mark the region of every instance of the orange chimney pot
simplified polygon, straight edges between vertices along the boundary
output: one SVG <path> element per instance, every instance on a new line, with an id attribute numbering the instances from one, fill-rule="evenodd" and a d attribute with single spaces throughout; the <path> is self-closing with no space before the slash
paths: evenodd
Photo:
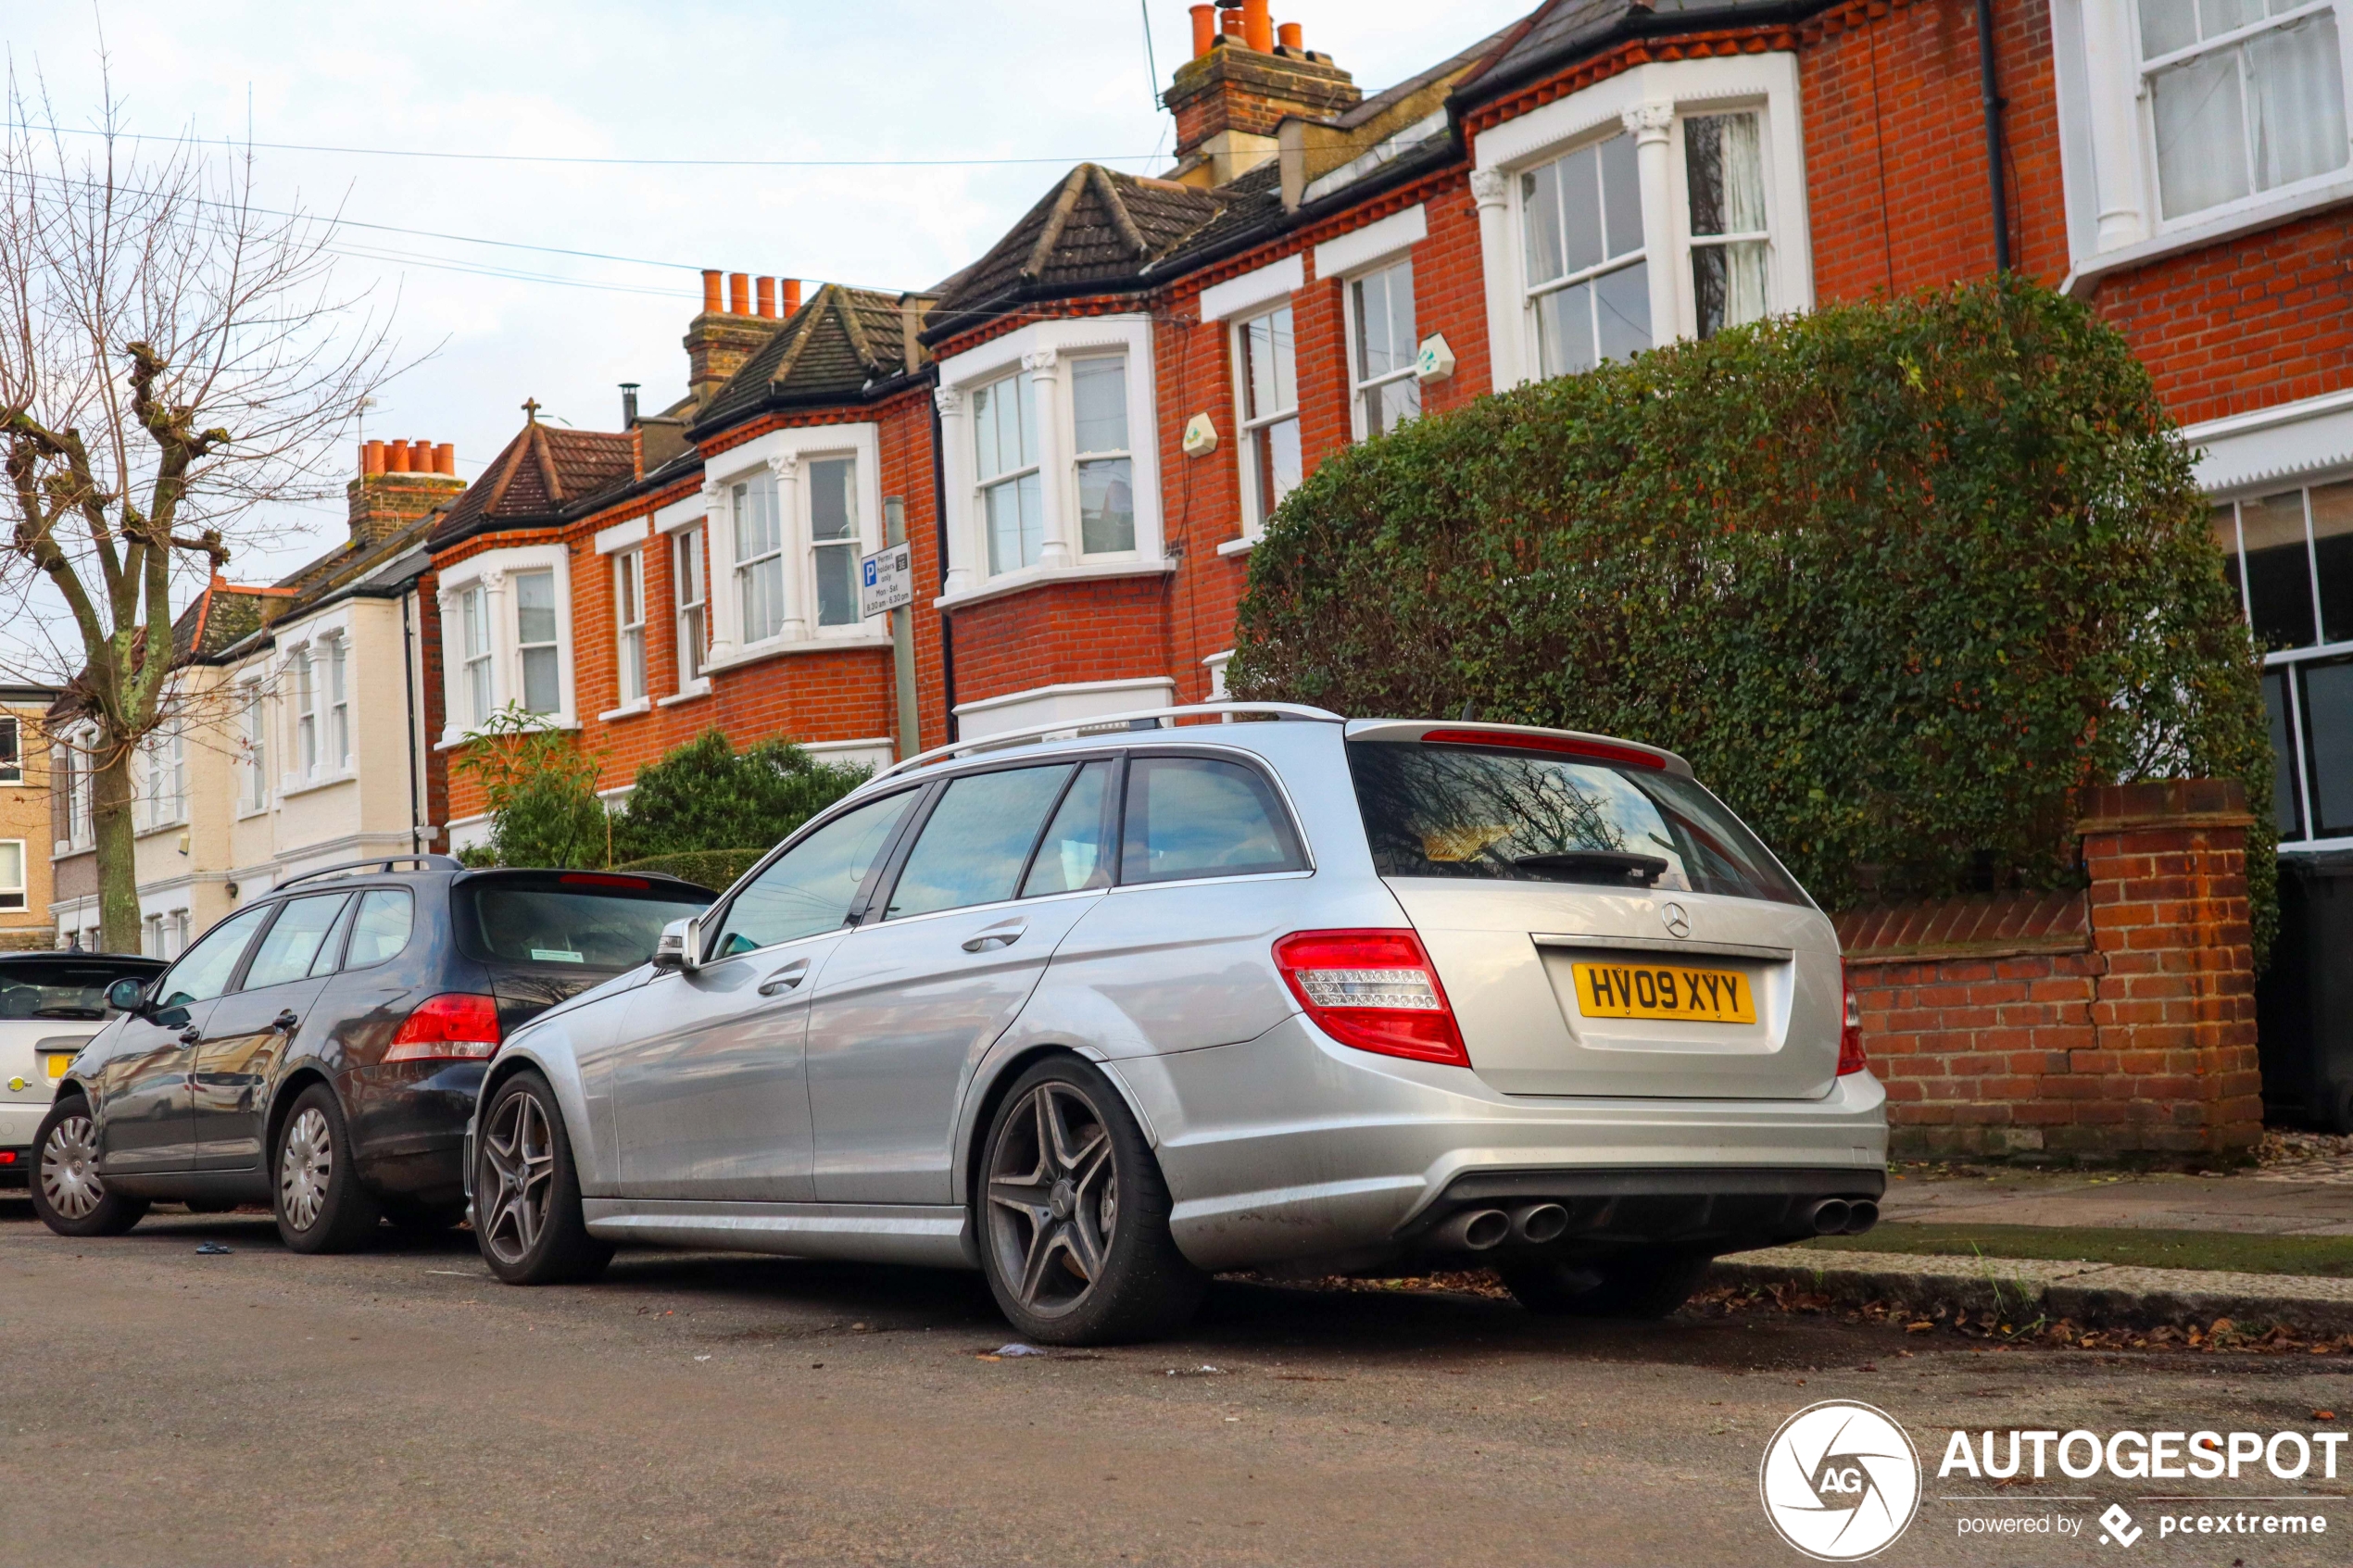
<path id="1" fill-rule="evenodd" d="M 1211 53 L 1217 31 L 1216 6 L 1209 4 L 1197 4 L 1189 8 L 1192 27 L 1193 58 L 1199 59 Z"/>
<path id="2" fill-rule="evenodd" d="M 802 281 L 797 278 L 780 279 L 783 314 L 788 317 L 798 312 L 802 303 Z"/>
<path id="3" fill-rule="evenodd" d="M 769 276 L 761 276 L 755 280 L 756 300 L 756 314 L 761 318 L 774 320 L 776 315 L 776 299 L 775 278 Z"/>
<path id="4" fill-rule="evenodd" d="M 410 451 L 410 471 L 416 473 L 429 473 L 433 471 L 433 445 L 428 439 L 412 442 Z"/>
<path id="5" fill-rule="evenodd" d="M 385 471 L 385 444 L 381 440 L 363 442 L 361 452 L 361 470 L 364 475 L 379 475 Z"/>
<path id="6" fill-rule="evenodd" d="M 1275 34 L 1271 13 L 1271 0 L 1245 0 L 1242 9 L 1244 45 L 1260 53 L 1272 53 L 1275 45 Z"/>
<path id="7" fill-rule="evenodd" d="M 703 270 L 701 274 L 703 286 L 703 313 L 718 313 L 723 309 L 722 288 L 722 272 L 715 270 Z"/>
<path id="8" fill-rule="evenodd" d="M 437 444 L 433 449 L 433 471 L 437 474 L 455 477 L 454 444 Z"/>
<path id="9" fill-rule="evenodd" d="M 731 273 L 728 277 L 729 314 L 743 316 L 750 314 L 749 274 Z"/>
<path id="10" fill-rule="evenodd" d="M 1277 30 L 1278 42 L 1283 48 L 1297 53 L 1304 53 L 1302 26 L 1296 22 L 1281 23 Z"/>
<path id="11" fill-rule="evenodd" d="M 1243 37 L 1243 19 L 1239 9 L 1226 9 L 1220 13 L 1220 25 L 1223 35 L 1228 40 L 1239 41 Z"/>
<path id="12" fill-rule="evenodd" d="M 409 447 L 407 443 L 395 441 L 385 445 L 385 471 L 392 473 L 406 473 L 409 471 Z"/>

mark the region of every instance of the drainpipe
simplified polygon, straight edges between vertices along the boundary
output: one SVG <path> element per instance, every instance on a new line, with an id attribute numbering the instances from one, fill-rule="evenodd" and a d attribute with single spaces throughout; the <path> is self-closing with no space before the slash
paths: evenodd
<path id="1" fill-rule="evenodd" d="M 1992 0 L 1975 0 L 1984 122 L 1989 163 L 1989 188 L 1993 211 L 1995 269 L 1998 274 L 2011 270 L 2001 116 L 2004 106 L 1998 88 Z"/>
<path id="2" fill-rule="evenodd" d="M 941 415 L 935 400 L 931 414 L 937 548 L 943 589 L 949 566 L 949 531 Z M 951 743 L 959 739 L 959 724 L 955 714 L 956 692 L 951 618 L 949 612 L 939 611 L 940 646 L 944 702 L 944 721 L 947 738 Z"/>
<path id="3" fill-rule="evenodd" d="M 416 654 L 411 621 L 411 603 L 417 596 L 413 585 L 401 598 L 404 653 L 403 658 L 409 790 L 411 808 L 411 854 L 422 854 L 420 786 L 417 739 L 419 721 L 416 684 Z"/>

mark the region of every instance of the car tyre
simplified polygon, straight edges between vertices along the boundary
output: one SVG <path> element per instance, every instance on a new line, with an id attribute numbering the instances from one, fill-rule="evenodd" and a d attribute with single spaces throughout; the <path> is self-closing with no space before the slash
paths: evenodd
<path id="1" fill-rule="evenodd" d="M 30 1195 L 36 1216 L 56 1234 L 74 1237 L 120 1236 L 132 1228 L 149 1209 L 148 1199 L 128 1197 L 110 1189 L 99 1173 L 94 1120 L 87 1100 L 78 1094 L 59 1099 L 47 1113 L 36 1133 Z"/>
<path id="2" fill-rule="evenodd" d="M 999 1105 L 987 1135 L 974 1204 L 984 1270 L 1000 1310 L 1025 1339 L 1056 1345 L 1094 1345 L 1144 1340 L 1172 1334 L 1189 1323 L 1206 1293 L 1206 1276 L 1181 1255 L 1168 1228 L 1172 1202 L 1164 1177 L 1134 1116 L 1104 1073 L 1076 1058 L 1057 1058 L 1034 1065 L 1019 1077 Z"/>
<path id="3" fill-rule="evenodd" d="M 303 1090 L 279 1125 L 273 1145 L 272 1210 L 282 1239 L 291 1250 L 308 1254 L 346 1253 L 363 1247 L 378 1230 L 383 1210 L 359 1176 L 344 1114 L 332 1087 L 316 1082 Z"/>
<path id="4" fill-rule="evenodd" d="M 598 1275 L 612 1259 L 613 1246 L 592 1236 L 585 1229 L 576 1169 L 561 1111 L 547 1081 L 536 1073 L 524 1071 L 500 1084 L 482 1115 L 475 1156 L 475 1230 L 480 1252 L 492 1272 L 506 1284 L 526 1286 L 583 1282 Z"/>
<path id="5" fill-rule="evenodd" d="M 1655 1320 L 1667 1317 L 1683 1305 L 1696 1289 L 1711 1260 L 1706 1255 L 1675 1251 L 1643 1251 L 1599 1261 L 1541 1256 L 1499 1261 L 1495 1268 L 1505 1285 L 1527 1310 L 1542 1315 Z"/>

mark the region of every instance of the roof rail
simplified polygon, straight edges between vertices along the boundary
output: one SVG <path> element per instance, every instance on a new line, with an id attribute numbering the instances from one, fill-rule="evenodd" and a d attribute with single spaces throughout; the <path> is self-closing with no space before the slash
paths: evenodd
<path id="1" fill-rule="evenodd" d="M 465 869 L 462 862 L 447 855 L 427 853 L 409 855 L 399 855 L 338 863 L 302 873 L 273 884 L 271 892 L 307 881 L 333 875 L 368 871 L 391 872 L 396 865 L 413 864 L 428 869 L 458 871 Z"/>
<path id="2" fill-rule="evenodd" d="M 1341 715 L 1312 707 L 1283 703 L 1228 702 L 1168 707 L 1073 719 L 994 734 L 930 749 L 877 772 L 868 785 L 945 759 L 1038 742 L 1051 738 L 1151 728 L 1173 728 L 1173 721 L 1181 717 L 1259 715 L 1280 720 L 1345 722 Z"/>

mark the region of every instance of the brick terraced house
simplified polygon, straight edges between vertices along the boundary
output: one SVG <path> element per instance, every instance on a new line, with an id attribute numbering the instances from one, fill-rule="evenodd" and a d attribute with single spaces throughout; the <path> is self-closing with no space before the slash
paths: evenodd
<path id="1" fill-rule="evenodd" d="M 2080 297 L 2129 339 L 2195 445 L 2221 542 L 2266 657 L 2280 784 L 2270 809 L 2290 855 L 2353 847 L 2353 152 L 2347 130 L 2352 0 L 1548 0 L 1504 31 L 1373 94 L 1257 0 L 1192 6 L 1194 49 L 1164 95 L 1178 128 L 1176 161 L 1158 178 L 1075 168 L 969 267 L 925 295 L 786 288 L 707 274 L 685 400 L 610 436 L 529 427 L 435 532 L 449 726 L 512 698 L 581 728 L 621 793 L 645 760 L 712 725 L 742 742 L 778 733 L 857 759 L 1171 701 L 1217 700 L 1252 548 L 1285 494 L 1340 446 L 1486 393 L 1769 315 L 2016 269 Z M 2005 998 L 1964 985 L 1929 1005 L 1893 990 L 1873 1024 L 1945 1060 L 1934 1095 L 1999 1098 L 2025 1081 L 2000 1032 Z M 2158 1065 L 2210 1076 L 2214 1103 L 2246 1103 L 2234 1052 L 2250 1048 L 2243 918 L 2196 1002 L 2136 994 L 2111 1022 L 2205 1032 Z M 841 572 L 902 515 L 918 577 L 919 736 L 897 736 L 885 633 L 845 614 Z M 2138 1094 L 2090 1054 L 2072 1095 Z M 2186 811 L 2181 834 L 2228 833 L 2227 812 Z M 2133 883 L 2166 898 L 2171 872 L 2153 861 Z M 458 786 L 454 839 L 479 830 Z M 1889 951 L 1923 964 L 1936 954 L 1907 938 Z"/>

